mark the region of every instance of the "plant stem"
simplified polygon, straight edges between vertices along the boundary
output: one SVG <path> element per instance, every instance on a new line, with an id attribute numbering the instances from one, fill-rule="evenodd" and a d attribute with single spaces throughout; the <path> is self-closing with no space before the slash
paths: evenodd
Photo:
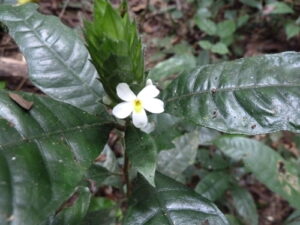
<path id="1" fill-rule="evenodd" d="M 123 169 L 124 175 L 127 191 L 127 197 L 130 197 L 131 193 L 131 189 L 132 189 L 129 177 L 129 160 L 127 155 L 125 151 L 124 162 L 124 167 Z"/>

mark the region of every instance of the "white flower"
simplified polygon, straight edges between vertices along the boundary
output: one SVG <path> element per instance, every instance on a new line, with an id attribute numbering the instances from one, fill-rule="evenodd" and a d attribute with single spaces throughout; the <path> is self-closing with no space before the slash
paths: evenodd
<path id="1" fill-rule="evenodd" d="M 164 102 L 154 97 L 159 96 L 159 90 L 153 84 L 149 83 L 136 95 L 132 92 L 129 86 L 125 83 L 121 83 L 117 85 L 116 91 L 117 89 L 117 94 L 120 99 L 124 100 L 124 102 L 118 104 L 113 108 L 112 112 L 114 116 L 120 119 L 123 119 L 131 115 L 132 115 L 133 124 L 138 128 L 143 128 L 148 124 L 148 120 L 147 115 L 145 110 L 152 113 L 162 113 L 164 110 Z"/>

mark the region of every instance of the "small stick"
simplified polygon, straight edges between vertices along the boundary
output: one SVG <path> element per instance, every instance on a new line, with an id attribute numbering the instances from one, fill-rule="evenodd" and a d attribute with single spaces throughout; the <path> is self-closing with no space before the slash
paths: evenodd
<path id="1" fill-rule="evenodd" d="M 63 16 L 68 5 L 70 1 L 71 0 L 66 0 L 61 11 L 59 15 L 59 18 L 63 18 L 61 17 Z"/>

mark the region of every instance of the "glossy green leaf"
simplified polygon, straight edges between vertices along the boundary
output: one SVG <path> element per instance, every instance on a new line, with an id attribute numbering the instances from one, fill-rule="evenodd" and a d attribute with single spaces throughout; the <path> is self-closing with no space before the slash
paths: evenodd
<path id="1" fill-rule="evenodd" d="M 80 187 L 78 191 L 76 191 L 69 201 L 63 206 L 66 208 L 61 209 L 54 217 L 50 219 L 47 225 L 80 225 L 82 220 L 83 220 L 87 213 L 90 205 L 91 195 L 90 190 L 86 187 Z"/>
<path id="2" fill-rule="evenodd" d="M 86 174 L 86 179 L 91 180 L 95 182 L 96 186 L 104 185 L 119 186 L 120 182 L 120 178 L 116 175 L 122 174 L 120 173 L 121 169 L 119 167 L 116 157 L 114 153 L 108 145 L 105 145 L 105 146 L 99 157 L 97 157 L 99 160 L 93 163 L 93 164 L 89 169 Z"/>
<path id="3" fill-rule="evenodd" d="M 224 159 L 224 158 L 220 153 L 219 151 L 215 152 L 213 152 L 207 149 L 199 149 L 198 152 L 196 162 L 200 164 L 201 166 L 202 167 L 208 170 L 220 170 L 228 168 L 230 165 L 228 160 Z"/>
<path id="4" fill-rule="evenodd" d="M 134 127 L 129 127 L 125 133 L 125 143 L 126 153 L 133 167 L 145 177 L 150 184 L 154 185 L 154 179 L 156 167 L 156 162 L 157 148 L 154 139 L 150 135 L 145 133 Z"/>
<path id="5" fill-rule="evenodd" d="M 196 66 L 196 61 L 194 56 L 190 54 L 185 54 L 181 55 L 177 55 L 157 64 L 154 68 L 150 70 L 149 74 L 149 78 L 155 81 L 158 81 L 166 78 L 171 75 L 181 74 L 185 72 L 188 72 Z"/>
<path id="6" fill-rule="evenodd" d="M 96 162 L 100 165 L 104 168 L 105 168 L 112 173 L 114 173 L 118 172 L 120 168 L 118 166 L 117 159 L 114 153 L 111 148 L 110 148 L 108 144 L 106 144 L 102 152 L 99 157 L 99 158 L 103 158 L 104 160 L 100 162 Z"/>
<path id="7" fill-rule="evenodd" d="M 93 197 L 91 200 L 90 206 L 88 210 L 88 212 L 86 216 L 82 222 L 81 225 L 116 225 L 116 220 L 118 216 L 118 212 L 116 209 L 116 203 L 111 200 L 101 197 Z M 72 224 L 71 224 L 69 225 L 74 225 Z"/>
<path id="8" fill-rule="evenodd" d="M 283 225 L 299 225 L 300 223 L 300 212 L 299 210 L 295 210 L 286 220 Z"/>
<path id="9" fill-rule="evenodd" d="M 99 210 L 92 212 L 88 213 L 86 217 L 82 223 L 80 224 L 83 225 L 116 225 L 115 220 L 115 215 L 111 215 L 111 210 L 107 210 L 103 209 L 105 210 Z"/>
<path id="10" fill-rule="evenodd" d="M 258 225 L 259 222 L 258 217 L 256 206 L 254 200 L 252 196 L 246 189 L 236 186 L 231 189 L 232 202 L 235 209 L 238 215 L 241 219 L 245 225 Z"/>
<path id="11" fill-rule="evenodd" d="M 159 171 L 166 175 L 170 176 L 174 179 L 181 181 L 181 177 L 182 173 L 186 168 L 194 163 L 196 158 L 198 146 L 200 143 L 199 134 L 198 130 L 193 132 L 189 133 L 177 138 L 174 140 L 175 148 L 173 149 L 161 151 L 158 155 L 157 163 Z"/>
<path id="12" fill-rule="evenodd" d="M 17 43 L 25 58 L 28 64 L 29 76 L 32 82 L 45 93 L 55 99 L 75 106 L 88 112 L 99 114 L 105 110 L 101 102 L 103 94 L 103 89 L 100 82 L 97 79 L 98 75 L 94 67 L 89 60 L 90 58 L 87 50 L 75 31 L 62 24 L 57 17 L 51 16 L 44 16 L 36 11 L 38 5 L 32 4 L 27 4 L 17 7 L 6 5 L 0 7 L 0 21 L 4 23 L 9 29 L 9 33 Z"/>
<path id="13" fill-rule="evenodd" d="M 215 0 L 203 0 L 199 2 L 199 7 L 202 8 L 208 8 L 213 5 L 214 1 Z"/>
<path id="14" fill-rule="evenodd" d="M 217 24 L 217 32 L 219 37 L 223 38 L 233 35 L 236 29 L 236 26 L 234 20 L 227 20 L 223 21 Z"/>
<path id="15" fill-rule="evenodd" d="M 111 172 L 109 171 L 100 164 L 96 162 L 90 167 L 85 176 L 87 180 L 91 180 L 95 182 L 97 186 L 98 185 L 101 185 L 107 178 L 111 176 Z"/>
<path id="16" fill-rule="evenodd" d="M 257 141 L 242 137 L 228 137 L 224 136 L 216 140 L 216 144 L 220 150 L 221 150 L 229 157 L 235 160 L 240 160 L 244 162 L 246 168 L 253 173 L 256 178 L 270 189 L 284 198 L 293 206 L 300 209 L 300 185 L 299 172 L 296 166 L 283 158 L 276 152 L 271 149 L 267 146 Z"/>
<path id="17" fill-rule="evenodd" d="M 241 2 L 245 4 L 246 5 L 256 8 L 261 9 L 262 7 L 262 2 L 261 4 L 260 0 L 238 0 Z"/>
<path id="18" fill-rule="evenodd" d="M 219 42 L 215 44 L 211 47 L 211 51 L 214 53 L 221 54 L 219 55 L 224 55 L 229 53 L 229 50 L 225 44 L 221 42 Z"/>
<path id="19" fill-rule="evenodd" d="M 208 18 L 212 16 L 212 15 L 208 8 L 198 8 L 197 13 L 196 11 L 196 15 L 197 19 L 206 18 Z"/>
<path id="20" fill-rule="evenodd" d="M 156 187 L 149 185 L 144 179 L 140 178 L 137 182 L 137 186 L 130 203 L 130 207 L 125 217 L 123 225 L 188 225 L 212 224 L 215 225 L 229 225 L 225 217 L 217 208 L 214 204 L 197 194 L 195 192 L 181 184 L 157 172 L 155 180 Z"/>
<path id="21" fill-rule="evenodd" d="M 17 2 L 17 0 L 0 0 L 0 4 L 16 4 Z"/>
<path id="22" fill-rule="evenodd" d="M 199 67 L 189 74 L 180 76 L 172 82 L 164 92 L 163 97 L 165 104 L 165 111 L 170 114 L 184 119 L 199 125 L 208 127 L 229 133 L 257 134 L 275 132 L 281 130 L 300 131 L 300 54 L 293 52 L 279 53 L 281 54 L 265 55 L 242 59 Z"/>
<path id="23" fill-rule="evenodd" d="M 198 184 L 195 188 L 195 191 L 200 194 L 204 197 L 212 201 L 215 201 L 222 197 L 225 192 L 229 187 L 229 183 L 231 178 L 229 174 L 225 172 L 221 171 L 216 171 L 218 172 L 211 172 L 206 175 Z"/>
<path id="24" fill-rule="evenodd" d="M 292 21 L 288 23 L 285 26 L 285 32 L 286 34 L 288 39 L 289 39 L 300 34 L 300 26 L 296 24 Z"/>
<path id="25" fill-rule="evenodd" d="M 234 216 L 229 214 L 229 216 L 227 213 L 226 217 L 230 224 L 231 225 L 245 225 L 241 223 L 238 219 L 239 218 L 237 218 Z"/>
<path id="26" fill-rule="evenodd" d="M 210 41 L 204 40 L 203 41 L 199 41 L 199 43 L 200 47 L 204 49 L 209 50 L 211 49 L 213 45 Z"/>
<path id="27" fill-rule="evenodd" d="M 267 7 L 271 9 L 270 14 L 285 14 L 294 13 L 294 11 L 287 3 L 283 2 L 276 1 L 276 2 L 270 4 L 265 7 Z"/>
<path id="28" fill-rule="evenodd" d="M 205 146 L 213 145 L 212 144 L 214 139 L 215 140 L 219 135 L 220 137 L 220 132 L 219 132 L 215 130 L 203 127 L 199 128 L 198 127 L 199 135 L 200 145 Z"/>
<path id="29" fill-rule="evenodd" d="M 5 89 L 6 86 L 6 82 L 0 81 L 0 90 L 3 89 Z"/>
<path id="30" fill-rule="evenodd" d="M 196 18 L 196 21 L 195 21 L 197 25 L 201 30 L 210 35 L 215 35 L 217 32 L 217 26 L 212 20 L 204 18 Z"/>
<path id="31" fill-rule="evenodd" d="M 150 116 L 151 123 L 153 123 L 154 127 L 154 131 L 151 132 L 150 135 L 154 139 L 156 147 L 157 147 L 157 151 L 165 150 L 174 147 L 174 145 L 172 142 L 174 139 L 182 134 L 179 130 L 179 119 L 166 113 L 161 113 L 163 114 L 154 114 Z"/>
<path id="32" fill-rule="evenodd" d="M 42 97 L 30 94 L 26 94 L 18 93 L 27 101 L 33 102 L 33 107 L 29 110 L 25 110 L 16 102 L 9 98 L 8 93 L 4 91 L 0 91 L 0 191 L 1 195 L 0 202 L 0 225 L 14 224 L 12 225 L 26 224 L 37 225 L 42 223 L 48 217 L 54 214 L 55 210 L 73 193 L 75 188 L 87 170 L 103 148 L 111 128 L 98 116 L 93 116 L 70 105 L 53 100 L 47 97 Z"/>
<path id="33" fill-rule="evenodd" d="M 250 18 L 251 17 L 247 14 L 243 15 L 242 14 L 239 18 L 238 16 L 237 23 L 237 27 L 241 27 L 245 25 L 248 21 Z"/>

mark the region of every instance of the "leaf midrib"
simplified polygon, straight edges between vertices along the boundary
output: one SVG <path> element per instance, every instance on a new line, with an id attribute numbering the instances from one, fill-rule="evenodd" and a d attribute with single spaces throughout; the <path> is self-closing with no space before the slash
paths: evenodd
<path id="1" fill-rule="evenodd" d="M 1 145 L 0 143 L 0 150 L 1 148 L 3 149 L 9 146 L 12 146 L 20 144 L 26 142 L 33 142 L 31 141 L 42 139 L 42 138 L 54 136 L 62 134 L 76 132 L 74 131 L 80 130 L 87 129 L 99 126 L 103 126 L 108 125 L 113 123 L 110 122 L 98 122 L 96 123 L 86 124 L 79 126 L 72 127 L 67 129 L 50 132 L 46 132 L 41 135 L 34 136 L 27 138 L 21 139 L 14 142 L 9 143 Z"/>
<path id="2" fill-rule="evenodd" d="M 169 210 L 166 208 L 164 202 L 160 199 L 164 199 L 161 197 L 160 198 L 160 193 L 163 192 L 176 191 L 174 192 L 180 191 L 189 192 L 189 190 L 177 188 L 178 189 L 167 189 L 161 188 L 163 189 L 158 189 L 154 188 L 154 195 L 157 200 L 157 202 L 159 206 L 159 210 L 154 214 L 153 214 L 151 218 L 152 218 L 158 214 L 160 212 L 162 212 L 163 216 L 165 216 L 171 225 L 175 225 L 173 222 L 173 221 L 169 214 Z M 190 209 L 174 208 L 176 209 L 172 209 L 172 211 L 188 211 L 199 212 L 198 210 Z M 212 213 L 207 214 L 209 213 L 201 212 L 208 215 L 217 216 L 219 215 Z"/>
<path id="3" fill-rule="evenodd" d="M 47 43 L 43 40 L 42 40 L 40 36 L 28 21 L 34 14 L 32 14 L 25 18 L 20 20 L 23 21 L 25 25 L 29 27 L 29 28 L 39 40 L 56 58 L 58 60 L 66 67 L 68 71 L 70 71 L 74 78 L 83 83 L 81 84 L 91 93 L 99 98 L 101 98 L 101 96 L 92 88 L 88 86 L 87 82 L 81 79 L 69 65 L 64 62 L 66 61 L 62 59 L 60 55 L 56 53 L 53 49 L 49 47 Z M 19 16 L 15 14 L 17 17 Z M 41 15 L 44 16 L 46 15 Z M 88 53 L 87 54 L 88 56 Z"/>
<path id="4" fill-rule="evenodd" d="M 162 211 L 163 216 L 165 216 L 166 217 L 170 224 L 171 225 L 175 225 L 172 220 L 169 214 L 169 210 L 165 207 L 165 205 L 162 201 L 160 195 L 159 197 L 159 192 L 155 187 L 154 190 L 154 194 L 157 200 L 157 202 L 159 206 L 161 213 Z"/>
<path id="5" fill-rule="evenodd" d="M 300 82 L 299 84 L 297 83 L 288 83 L 284 84 L 280 84 L 262 85 L 249 85 L 234 87 L 220 88 L 216 88 L 212 87 L 212 88 L 201 91 L 192 92 L 178 96 L 172 97 L 168 99 L 165 100 L 166 104 L 168 102 L 170 102 L 183 98 L 185 98 L 198 95 L 210 93 L 213 95 L 217 94 L 217 92 L 230 92 L 242 90 L 256 89 L 260 89 L 278 87 L 300 87 Z"/>

